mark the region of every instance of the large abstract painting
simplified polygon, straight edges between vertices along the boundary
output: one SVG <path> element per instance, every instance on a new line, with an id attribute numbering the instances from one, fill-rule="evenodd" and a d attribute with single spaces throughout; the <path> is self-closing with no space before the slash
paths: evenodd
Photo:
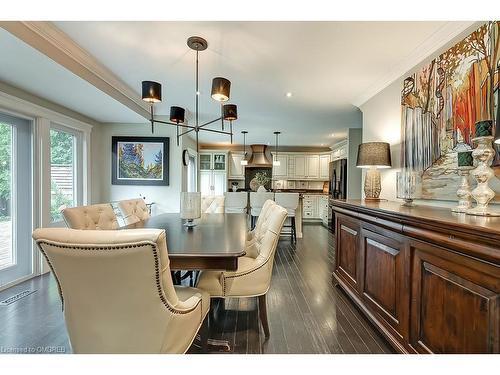
<path id="1" fill-rule="evenodd" d="M 499 93 L 500 31 L 500 21 L 492 21 L 486 23 L 413 74 L 404 80 L 401 98 L 402 110 L 402 168 L 412 168 L 418 175 L 417 198 L 427 199 L 456 200 L 456 192 L 459 181 L 457 170 L 457 151 L 473 149 L 474 126 L 477 121 L 495 119 Z M 497 146 L 497 154 L 493 164 L 497 177 L 492 179 L 490 185 L 497 194 L 495 199 L 500 201 L 500 154 Z"/>
<path id="2" fill-rule="evenodd" d="M 112 183 L 120 185 L 168 185 L 169 181 L 168 172 L 169 138 L 157 137 L 112 137 Z"/>

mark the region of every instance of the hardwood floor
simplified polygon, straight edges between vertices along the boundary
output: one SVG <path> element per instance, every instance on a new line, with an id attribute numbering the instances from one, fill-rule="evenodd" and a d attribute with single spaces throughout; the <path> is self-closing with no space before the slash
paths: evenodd
<path id="1" fill-rule="evenodd" d="M 210 338 L 229 340 L 232 353 L 393 353 L 392 349 L 342 291 L 332 285 L 333 259 L 333 236 L 321 225 L 304 225 L 304 237 L 295 244 L 291 243 L 287 235 L 279 243 L 276 255 L 271 288 L 267 296 L 270 337 L 267 341 L 258 319 L 257 298 L 227 299 L 219 315 L 220 325 L 210 327 Z M 35 293 L 7 306 L 0 306 L 0 353 L 11 351 L 26 352 L 71 353 L 56 285 L 51 276 L 45 275 L 0 292 L 0 301 L 24 289 L 37 289 Z M 189 353 L 200 353 L 194 344 Z"/>

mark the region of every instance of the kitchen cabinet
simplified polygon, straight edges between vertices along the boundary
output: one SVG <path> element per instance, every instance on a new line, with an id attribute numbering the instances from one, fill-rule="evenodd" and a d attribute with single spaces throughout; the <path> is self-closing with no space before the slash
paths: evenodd
<path id="1" fill-rule="evenodd" d="M 318 205 L 319 217 L 324 225 L 329 228 L 329 221 L 331 218 L 331 208 L 330 210 L 328 199 L 330 198 L 326 195 L 321 195 L 318 201 Z"/>
<path id="2" fill-rule="evenodd" d="M 202 195 L 223 195 L 227 188 L 227 162 L 228 154 L 223 152 L 202 152 L 199 154 L 200 166 L 200 191 Z"/>
<path id="3" fill-rule="evenodd" d="M 280 165 L 278 166 L 273 165 L 272 170 L 273 178 L 280 179 L 286 178 L 288 175 L 288 155 L 279 154 L 276 156 L 273 155 L 273 160 L 276 160 L 280 162 Z"/>
<path id="4" fill-rule="evenodd" d="M 320 155 L 319 160 L 319 178 L 322 179 L 329 179 L 329 171 L 330 155 L 326 154 L 328 155 Z"/>
<path id="5" fill-rule="evenodd" d="M 200 171 L 200 191 L 203 196 L 208 195 L 224 195 L 227 189 L 227 177 L 226 172 L 222 171 L 205 171 Z"/>
<path id="6" fill-rule="evenodd" d="M 229 155 L 229 171 L 228 178 L 231 179 L 244 179 L 245 171 L 245 166 L 241 165 L 241 162 L 244 158 L 244 153 L 239 153 L 231 152 Z"/>
<path id="7" fill-rule="evenodd" d="M 343 143 L 336 145 L 331 154 L 331 161 L 334 161 L 340 159 L 347 158 L 348 156 L 348 144 L 346 143 Z"/>
<path id="8" fill-rule="evenodd" d="M 293 156 L 294 164 L 294 172 L 293 177 L 296 178 L 305 178 L 306 176 L 306 157 L 303 155 L 295 155 Z"/>
<path id="9" fill-rule="evenodd" d="M 319 178 L 319 170 L 320 168 L 319 155 L 310 155 L 306 156 L 306 177 L 309 178 Z"/>
<path id="10" fill-rule="evenodd" d="M 303 219 L 321 219 L 321 205 L 320 200 L 325 196 L 317 194 L 304 194 L 303 197 Z"/>

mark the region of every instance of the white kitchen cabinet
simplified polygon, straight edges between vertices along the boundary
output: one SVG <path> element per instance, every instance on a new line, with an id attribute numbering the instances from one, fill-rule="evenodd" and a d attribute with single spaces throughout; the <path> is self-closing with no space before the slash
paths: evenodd
<path id="1" fill-rule="evenodd" d="M 303 218 L 306 219 L 319 219 L 318 202 L 320 195 L 307 195 L 307 194 L 303 196 Z"/>
<path id="2" fill-rule="evenodd" d="M 326 154 L 328 155 L 320 155 L 319 165 L 320 163 L 319 172 L 319 178 L 324 179 L 329 179 L 329 171 L 330 155 Z"/>
<path id="3" fill-rule="evenodd" d="M 200 172 L 200 191 L 202 195 L 223 195 L 227 188 L 227 162 L 228 154 L 224 152 L 202 152 L 199 154 Z"/>
<path id="4" fill-rule="evenodd" d="M 227 181 L 226 172 L 222 171 L 205 171 L 200 171 L 200 191 L 203 196 L 208 195 L 223 195 L 227 188 Z"/>
<path id="5" fill-rule="evenodd" d="M 309 178 L 319 178 L 319 169 L 320 165 L 319 160 L 319 155 L 309 155 L 307 156 L 306 157 L 306 177 Z"/>
<path id="6" fill-rule="evenodd" d="M 305 178 L 306 176 L 306 157 L 303 155 L 295 155 L 294 157 L 293 155 L 294 163 L 294 177 L 297 178 Z"/>
<path id="7" fill-rule="evenodd" d="M 229 179 L 244 179 L 245 170 L 245 166 L 241 165 L 241 162 L 244 158 L 244 153 L 237 153 L 231 152 L 229 156 Z"/>
<path id="8" fill-rule="evenodd" d="M 330 210 L 328 204 L 328 196 L 324 195 L 323 195 L 319 197 L 318 205 L 319 217 L 325 226 L 328 226 L 329 218 L 331 217 Z"/>
<path id="9" fill-rule="evenodd" d="M 343 144 L 339 144 L 333 149 L 332 154 L 332 161 L 344 158 L 347 158 L 348 148 L 348 147 L 347 143 L 341 143 Z"/>
<path id="10" fill-rule="evenodd" d="M 279 154 L 276 156 L 273 155 L 273 160 L 276 160 L 280 162 L 280 165 L 278 166 L 273 165 L 272 170 L 273 178 L 286 178 L 288 175 L 288 155 L 285 155 Z"/>

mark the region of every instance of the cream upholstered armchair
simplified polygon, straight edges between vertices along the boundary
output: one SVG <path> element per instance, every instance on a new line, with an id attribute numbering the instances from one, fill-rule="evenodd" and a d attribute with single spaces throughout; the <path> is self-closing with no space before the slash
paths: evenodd
<path id="1" fill-rule="evenodd" d="M 172 285 L 164 231 L 157 229 L 87 231 L 62 228 L 35 229 L 33 237 L 48 263 L 57 282 L 71 345 L 75 353 L 184 353 L 189 348 L 209 309 L 210 302 L 208 293 L 192 288 Z"/>
<path id="2" fill-rule="evenodd" d="M 287 215 L 287 211 L 282 207 L 275 204 L 269 204 L 268 215 L 262 219 L 261 225 L 257 228 L 252 241 L 247 244 L 247 248 L 252 246 L 252 251 L 247 252 L 245 256 L 238 258 L 238 267 L 236 271 L 231 272 L 209 271 L 202 271 L 197 287 L 209 293 L 211 297 L 249 297 L 258 296 L 259 304 L 259 314 L 266 337 L 269 337 L 269 328 L 267 318 L 267 311 L 265 295 L 269 289 L 270 285 L 275 253 L 281 230 Z"/>
<path id="3" fill-rule="evenodd" d="M 62 212 L 63 217 L 68 227 L 73 229 L 92 230 L 108 230 L 117 229 L 119 226 L 117 218 L 111 205 L 109 204 L 99 204 L 69 208 L 64 209 Z"/>
<path id="4" fill-rule="evenodd" d="M 149 211 L 146 204 L 142 198 L 137 199 L 123 200 L 118 203 L 118 207 L 126 225 L 132 224 L 149 218 L 150 216 Z"/>

